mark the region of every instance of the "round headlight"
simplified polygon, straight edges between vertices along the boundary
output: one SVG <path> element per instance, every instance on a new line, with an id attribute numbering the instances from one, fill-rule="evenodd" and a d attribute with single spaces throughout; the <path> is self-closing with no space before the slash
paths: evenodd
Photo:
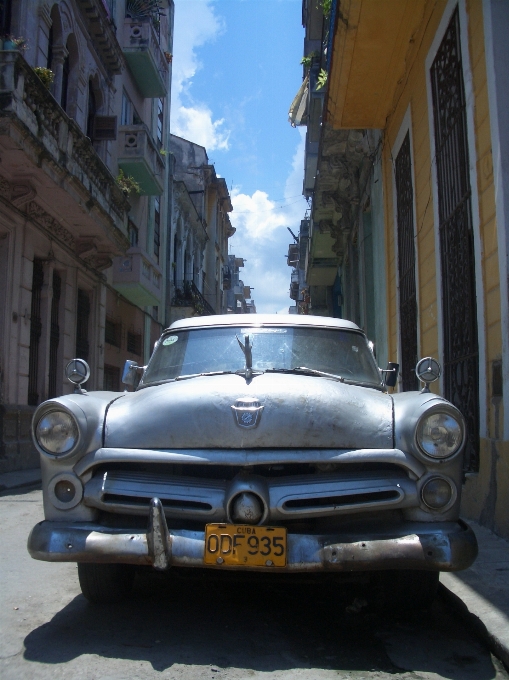
<path id="1" fill-rule="evenodd" d="M 417 429 L 417 442 L 424 453 L 433 458 L 445 458 L 450 456 L 457 452 L 462 443 L 462 428 L 460 424 L 452 415 L 442 412 L 436 412 L 424 417 L 420 422 Z"/>
<path id="2" fill-rule="evenodd" d="M 421 490 L 421 497 L 425 504 L 430 508 L 434 510 L 445 508 L 451 500 L 453 494 L 453 490 L 450 483 L 445 478 L 433 477 L 424 484 Z"/>
<path id="3" fill-rule="evenodd" d="M 57 455 L 69 452 L 75 445 L 78 439 L 78 428 L 75 419 L 67 412 L 55 410 L 45 413 L 39 421 L 36 428 L 36 437 L 37 441 L 42 448 L 49 453 Z"/>

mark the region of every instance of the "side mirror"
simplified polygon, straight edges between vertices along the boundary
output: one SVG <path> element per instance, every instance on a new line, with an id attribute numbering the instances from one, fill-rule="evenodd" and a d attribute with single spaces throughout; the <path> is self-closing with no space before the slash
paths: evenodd
<path id="1" fill-rule="evenodd" d="M 123 384 L 135 386 L 137 378 L 139 373 L 142 372 L 144 367 L 139 367 L 135 361 L 131 360 L 126 360 L 123 371 L 121 380 Z"/>
<path id="2" fill-rule="evenodd" d="M 388 362 L 386 369 L 382 369 L 382 371 L 385 375 L 385 379 L 384 382 L 387 387 L 393 387 L 396 385 L 400 367 L 398 363 Z"/>

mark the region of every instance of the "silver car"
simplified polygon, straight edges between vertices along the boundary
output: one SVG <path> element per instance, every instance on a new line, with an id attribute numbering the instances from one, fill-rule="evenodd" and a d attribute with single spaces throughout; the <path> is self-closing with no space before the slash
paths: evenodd
<path id="1" fill-rule="evenodd" d="M 176 322 L 162 334 L 146 367 L 127 361 L 123 379 L 132 391 L 86 393 L 80 385 L 88 378 L 88 365 L 77 358 L 65 370 L 75 386 L 75 393 L 41 403 L 33 418 L 33 438 L 41 457 L 45 520 L 33 527 L 27 546 L 33 559 L 77 562 L 82 592 L 93 602 L 113 601 L 128 594 L 137 567 L 151 566 L 159 570 L 236 570 L 283 574 L 319 572 L 386 582 L 405 600 L 421 606 L 434 597 L 440 571 L 458 571 L 471 565 L 477 554 L 476 536 L 459 517 L 465 435 L 464 418 L 452 404 L 429 390 L 428 384 L 439 376 L 440 366 L 431 358 L 422 359 L 415 370 L 424 385 L 423 390 L 390 394 L 387 387 L 396 385 L 397 363 L 379 370 L 364 333 L 350 321 L 309 316 L 232 315 L 192 318 Z"/>

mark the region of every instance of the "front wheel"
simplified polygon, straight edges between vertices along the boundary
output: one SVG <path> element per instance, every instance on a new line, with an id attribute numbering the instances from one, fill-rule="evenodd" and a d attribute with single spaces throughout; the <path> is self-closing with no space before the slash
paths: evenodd
<path id="1" fill-rule="evenodd" d="M 426 609 L 431 606 L 436 595 L 439 582 L 439 572 L 431 571 L 407 570 L 382 571 L 377 574 L 376 582 L 380 602 L 384 609 L 391 611 L 406 611 Z"/>
<path id="2" fill-rule="evenodd" d="M 78 574 L 80 586 L 84 597 L 90 602 L 96 604 L 119 602 L 127 597 L 131 591 L 135 575 L 133 567 L 129 565 L 119 564 L 78 563 Z"/>

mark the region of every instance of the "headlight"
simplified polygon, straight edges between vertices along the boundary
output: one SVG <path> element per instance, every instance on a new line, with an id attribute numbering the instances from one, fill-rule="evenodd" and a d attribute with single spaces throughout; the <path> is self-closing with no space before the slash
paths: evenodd
<path id="1" fill-rule="evenodd" d="M 461 425 L 452 415 L 442 412 L 436 412 L 422 418 L 417 428 L 416 438 L 419 446 L 425 454 L 433 458 L 446 458 L 456 453 L 462 444 L 463 434 Z"/>
<path id="2" fill-rule="evenodd" d="M 56 410 L 45 413 L 39 421 L 36 428 L 35 433 L 38 444 L 46 451 L 51 454 L 64 454 L 70 451 L 75 445 L 78 439 L 78 426 L 73 416 L 66 412 Z"/>

